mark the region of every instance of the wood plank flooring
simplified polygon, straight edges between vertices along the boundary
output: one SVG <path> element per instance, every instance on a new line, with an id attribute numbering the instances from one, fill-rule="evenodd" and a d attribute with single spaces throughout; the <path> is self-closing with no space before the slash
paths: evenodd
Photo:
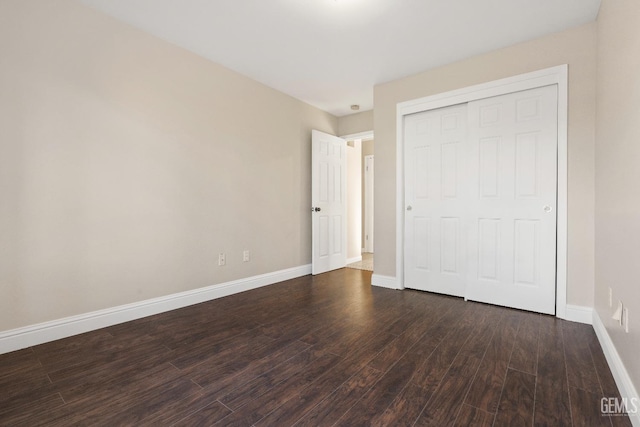
<path id="1" fill-rule="evenodd" d="M 344 269 L 314 277 L 308 276 L 213 301 L 76 336 L 0 356 L 0 426 L 66 426 L 70 425 L 265 426 L 453 426 L 606 426 L 631 425 L 626 417 L 603 417 L 600 413 L 601 397 L 620 397 L 592 327 L 563 321 L 552 317 L 471 302 L 451 297 L 413 291 L 394 291 L 370 286 L 371 272 Z"/>

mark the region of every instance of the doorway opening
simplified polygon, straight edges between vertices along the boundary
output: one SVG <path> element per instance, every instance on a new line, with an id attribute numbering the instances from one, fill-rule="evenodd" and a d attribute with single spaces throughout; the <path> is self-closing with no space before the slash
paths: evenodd
<path id="1" fill-rule="evenodd" d="M 347 258 L 347 267 L 362 270 L 373 271 L 374 264 L 374 223 L 373 219 L 374 211 L 374 138 L 373 131 L 359 133 L 340 137 L 347 141 L 347 197 L 348 201 L 347 210 L 347 245 L 348 249 Z"/>

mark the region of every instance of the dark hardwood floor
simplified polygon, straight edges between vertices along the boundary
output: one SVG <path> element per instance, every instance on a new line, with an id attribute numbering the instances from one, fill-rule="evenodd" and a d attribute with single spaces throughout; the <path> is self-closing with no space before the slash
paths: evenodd
<path id="1" fill-rule="evenodd" d="M 436 426 L 467 425 L 606 426 L 631 425 L 626 417 L 603 417 L 600 413 L 600 398 L 620 396 L 591 326 L 562 321 L 551 317 L 414 291 L 395 291 L 369 286 L 371 273 L 349 268 L 313 277 L 305 277 L 0 356 L 0 426 L 80 425 L 105 426 L 129 425 L 226 426 L 359 426 Z"/>

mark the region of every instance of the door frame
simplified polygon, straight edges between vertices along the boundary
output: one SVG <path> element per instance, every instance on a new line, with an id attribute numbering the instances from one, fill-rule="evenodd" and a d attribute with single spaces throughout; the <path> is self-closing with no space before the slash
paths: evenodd
<path id="1" fill-rule="evenodd" d="M 506 94 L 552 85 L 558 85 L 558 120 L 557 137 L 558 147 L 557 189 L 556 278 L 556 317 L 567 319 L 567 273 L 568 211 L 567 207 L 568 157 L 568 65 L 562 65 L 446 92 L 404 102 L 397 103 L 396 190 L 396 268 L 397 286 L 404 290 L 404 227 L 405 223 L 404 204 L 404 184 L 405 180 L 404 165 L 404 116 L 416 113 Z"/>
<path id="2" fill-rule="evenodd" d="M 373 140 L 375 136 L 373 130 L 367 130 L 369 131 L 364 131 L 356 133 L 344 135 L 341 135 L 340 138 L 344 139 L 348 142 L 349 141 L 354 141 L 358 140 L 359 142 Z M 361 199 L 364 200 L 365 196 L 363 192 Z M 374 229 L 374 224 L 371 224 L 371 228 Z M 374 208 L 372 205 L 372 211 Z M 362 229 L 363 224 L 361 224 Z"/>

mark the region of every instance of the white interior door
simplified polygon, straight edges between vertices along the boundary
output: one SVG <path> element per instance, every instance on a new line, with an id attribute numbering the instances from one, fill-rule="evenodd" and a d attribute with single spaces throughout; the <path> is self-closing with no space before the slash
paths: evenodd
<path id="1" fill-rule="evenodd" d="M 316 130 L 312 130 L 312 271 L 314 275 L 340 268 L 346 266 L 346 225 L 347 217 L 346 190 L 346 140 Z"/>
<path id="2" fill-rule="evenodd" d="M 466 186 L 467 154 L 466 130 L 467 106 L 463 104 L 419 113 L 405 117 L 404 128 L 405 160 L 405 268 L 404 275 L 405 287 L 459 296 L 464 296 L 466 276 L 466 247 L 464 227 L 465 214 L 469 198 Z"/>
<path id="3" fill-rule="evenodd" d="M 374 193 L 373 189 L 374 183 L 374 155 L 369 155 L 365 157 L 365 206 L 364 213 L 365 211 L 364 228 L 365 229 L 364 236 L 364 251 L 368 253 L 374 253 L 374 229 L 373 225 L 374 221 Z"/>
<path id="4" fill-rule="evenodd" d="M 469 204 L 468 211 L 471 221 L 469 229 L 469 270 L 466 297 L 473 300 L 550 314 L 555 314 L 557 159 L 557 85 L 480 100 L 469 103 L 469 149 L 473 160 L 469 164 L 473 202 Z"/>

